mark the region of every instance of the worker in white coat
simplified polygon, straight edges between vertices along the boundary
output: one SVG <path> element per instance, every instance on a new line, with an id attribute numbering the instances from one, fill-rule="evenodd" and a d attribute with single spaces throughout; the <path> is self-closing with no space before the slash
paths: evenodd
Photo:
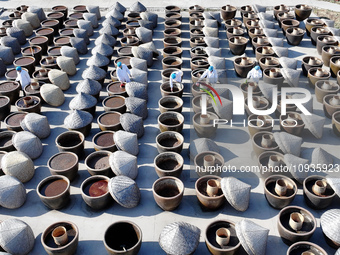
<path id="1" fill-rule="evenodd" d="M 19 81 L 21 85 L 22 89 L 23 91 L 25 87 L 31 83 L 31 80 L 29 75 L 27 71 L 22 69 L 19 65 L 17 68 L 16 66 L 17 76 L 16 81 Z"/>
<path id="2" fill-rule="evenodd" d="M 261 72 L 260 66 L 256 65 L 258 66 L 256 66 L 249 71 L 247 75 L 247 79 L 250 79 L 257 83 L 259 82 L 259 81 L 262 77 L 262 70 Z"/>
<path id="3" fill-rule="evenodd" d="M 218 76 L 217 72 L 214 68 L 213 66 L 209 66 L 209 67 L 202 75 L 199 79 L 198 81 L 199 83 L 202 79 L 206 78 L 207 82 L 208 83 L 213 84 L 218 82 Z"/>
<path id="4" fill-rule="evenodd" d="M 117 69 L 116 74 L 118 79 L 121 83 L 121 87 L 125 86 L 125 83 L 129 83 L 130 81 L 131 75 L 130 71 L 126 65 L 121 63 L 122 62 L 118 62 L 117 65 L 118 68 Z"/>
<path id="5" fill-rule="evenodd" d="M 177 70 L 179 71 L 172 72 L 170 76 L 170 84 L 171 92 L 173 92 L 173 83 L 181 83 L 182 81 L 183 72 L 181 70 Z"/>

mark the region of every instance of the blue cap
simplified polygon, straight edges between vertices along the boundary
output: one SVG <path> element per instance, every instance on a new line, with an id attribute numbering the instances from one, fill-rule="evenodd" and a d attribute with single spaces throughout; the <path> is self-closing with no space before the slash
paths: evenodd
<path id="1" fill-rule="evenodd" d="M 213 71 L 214 70 L 213 66 L 209 66 L 208 70 L 211 71 Z"/>
<path id="2" fill-rule="evenodd" d="M 172 73 L 171 76 L 172 79 L 175 79 L 176 78 L 176 74 L 174 73 Z"/>
<path id="3" fill-rule="evenodd" d="M 21 71 L 22 70 L 21 66 L 17 66 L 16 69 L 17 71 Z"/>
<path id="4" fill-rule="evenodd" d="M 121 61 L 120 63 L 119 61 L 117 64 L 118 67 L 121 67 L 122 65 Z"/>
<path id="5" fill-rule="evenodd" d="M 256 67 L 255 65 L 255 70 L 259 70 L 260 68 L 261 67 L 257 65 Z"/>

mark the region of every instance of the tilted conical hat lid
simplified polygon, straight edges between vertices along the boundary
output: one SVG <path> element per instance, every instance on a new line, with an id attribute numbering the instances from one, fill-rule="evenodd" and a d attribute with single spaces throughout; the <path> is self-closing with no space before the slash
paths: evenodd
<path id="1" fill-rule="evenodd" d="M 148 115 L 147 103 L 146 100 L 135 97 L 128 97 L 125 99 L 125 103 L 127 110 L 133 114 L 134 114 L 143 118 L 144 119 L 146 119 Z"/>
<path id="2" fill-rule="evenodd" d="M 138 22 L 140 26 L 141 27 L 149 29 L 149 30 L 153 30 L 154 26 L 153 22 L 147 20 L 141 19 L 139 20 L 138 21 Z M 151 38 L 150 42 L 152 40 Z"/>
<path id="3" fill-rule="evenodd" d="M 278 57 L 284 57 L 282 56 L 288 57 L 288 52 L 289 52 L 288 48 L 284 47 L 276 46 L 274 46 L 272 47 L 274 51 Z"/>
<path id="4" fill-rule="evenodd" d="M 139 151 L 137 135 L 136 134 L 120 130 L 114 133 L 113 138 L 116 145 L 119 149 L 128 153 L 135 156 L 138 155 Z"/>
<path id="5" fill-rule="evenodd" d="M 130 60 L 130 64 L 132 68 L 134 68 L 145 71 L 148 71 L 147 62 L 146 60 L 134 57 L 133 56 Z"/>
<path id="6" fill-rule="evenodd" d="M 208 47 L 219 48 L 219 38 L 217 37 L 206 37 L 208 36 L 204 37 L 204 40 Z"/>
<path id="7" fill-rule="evenodd" d="M 118 176 L 111 178 L 108 185 L 110 194 L 117 203 L 126 208 L 132 208 L 137 206 L 140 200 L 141 195 L 140 192 L 139 188 L 134 180 L 126 176 Z"/>
<path id="8" fill-rule="evenodd" d="M 285 68 L 296 69 L 297 67 L 297 61 L 296 59 L 283 56 L 279 58 L 279 61 L 282 67 Z"/>
<path id="9" fill-rule="evenodd" d="M 321 139 L 323 135 L 324 126 L 326 119 L 325 117 L 319 116 L 315 114 L 309 115 L 301 114 L 301 117 L 305 125 L 309 130 L 317 139 Z"/>
<path id="10" fill-rule="evenodd" d="M 214 56 L 221 57 L 222 55 L 222 49 L 209 47 L 205 47 L 204 49 L 208 56 Z"/>
<path id="11" fill-rule="evenodd" d="M 283 38 L 269 37 L 268 38 L 269 43 L 273 46 L 278 46 L 283 47 Z"/>
<path id="12" fill-rule="evenodd" d="M 236 223 L 235 227 L 237 236 L 239 238 L 240 242 L 247 254 L 252 255 L 262 255 L 266 254 L 267 242 L 269 230 L 264 228 L 261 226 L 247 219 L 244 219 Z"/>
<path id="13" fill-rule="evenodd" d="M 274 138 L 280 149 L 284 154 L 292 154 L 296 156 L 299 156 L 301 151 L 301 145 L 303 141 L 304 140 L 300 137 L 284 132 L 276 132 L 272 135 L 274 135 Z"/>
<path id="14" fill-rule="evenodd" d="M 133 12 L 144 12 L 148 9 L 140 2 L 138 1 L 134 3 L 130 6 L 130 11 Z"/>
<path id="15" fill-rule="evenodd" d="M 220 97 L 222 102 L 222 106 L 219 101 L 215 96 L 216 104 L 213 101 L 212 104 L 213 108 L 216 113 L 221 119 L 225 119 L 229 121 L 233 116 L 233 101 L 230 100 L 222 97 Z"/>
<path id="16" fill-rule="evenodd" d="M 274 29 L 275 27 L 275 22 L 269 21 L 270 20 L 261 19 L 259 22 L 260 26 L 263 28 L 267 28 Z"/>
<path id="17" fill-rule="evenodd" d="M 221 188 L 225 197 L 232 207 L 239 211 L 246 211 L 249 205 L 250 198 L 251 186 L 233 177 L 225 177 L 221 179 Z"/>
<path id="18" fill-rule="evenodd" d="M 200 229 L 195 226 L 185 222 L 174 222 L 165 226 L 162 231 L 159 237 L 159 243 L 161 247 L 167 254 L 180 255 L 189 254 L 193 254 L 197 248 L 199 243 L 200 235 Z"/>
<path id="19" fill-rule="evenodd" d="M 193 140 L 190 144 L 189 149 L 190 157 L 192 160 L 199 154 L 203 152 L 211 151 L 219 153 L 219 146 L 212 140 L 208 138 L 200 138 Z"/>
<path id="20" fill-rule="evenodd" d="M 277 31 L 276 29 L 264 28 L 263 29 L 264 34 L 268 37 L 277 37 Z"/>
<path id="21" fill-rule="evenodd" d="M 330 239 L 334 242 L 339 243 L 340 243 L 340 209 L 330 209 L 332 210 L 328 210 L 321 215 L 320 219 L 320 223 L 323 233 Z"/>
<path id="22" fill-rule="evenodd" d="M 266 100 L 267 98 L 271 103 L 273 99 L 273 89 L 278 87 L 275 85 L 263 82 L 259 82 L 259 87 L 262 93 L 265 96 Z"/>
<path id="23" fill-rule="evenodd" d="M 281 71 L 282 74 L 288 84 L 293 87 L 298 87 L 299 85 L 299 80 L 301 72 L 302 71 L 288 68 L 282 68 Z M 281 56 L 280 60 L 282 58 Z"/>
<path id="24" fill-rule="evenodd" d="M 294 178 L 295 179 L 300 183 L 302 184 L 304 180 L 304 179 L 308 177 L 308 171 L 300 171 L 299 167 L 309 164 L 309 160 L 302 158 L 296 156 L 291 154 L 285 154 L 284 157 L 284 161 L 290 172 Z"/>
<path id="25" fill-rule="evenodd" d="M 116 177 L 121 175 L 126 176 L 132 179 L 136 178 L 138 174 L 137 157 L 128 153 L 124 151 L 116 151 L 110 155 L 109 161 L 111 169 L 115 173 Z"/>
<path id="26" fill-rule="evenodd" d="M 28 113 L 25 117 L 23 121 L 20 123 L 24 123 L 24 124 L 28 131 L 32 133 L 41 139 L 48 137 L 50 134 L 50 128 L 49 123 L 47 117 L 36 113 Z"/>
<path id="27" fill-rule="evenodd" d="M 143 122 L 142 118 L 134 114 L 129 113 L 125 113 L 120 116 L 120 121 L 122 126 L 125 131 L 129 132 L 136 133 L 138 138 L 142 137 L 144 133 L 144 129 Z"/>
<path id="28" fill-rule="evenodd" d="M 60 87 L 57 86 L 52 84 L 45 83 L 40 89 L 40 94 L 46 103 L 52 106 L 59 106 L 63 104 L 65 100 L 65 97 L 63 92 Z"/>
<path id="29" fill-rule="evenodd" d="M 24 203 L 26 199 L 26 190 L 24 186 L 17 178 L 7 175 L 2 175 L 4 176 L 0 176 L 0 206 L 10 209 L 15 209 L 21 207 Z"/>
<path id="30" fill-rule="evenodd" d="M 13 135 L 12 140 L 13 144 L 17 151 L 23 152 L 24 153 L 30 157 L 31 159 L 35 159 L 39 157 L 42 153 L 43 152 L 43 148 L 42 144 L 40 140 L 37 136 L 32 133 L 26 131 L 22 131 Z"/>
<path id="31" fill-rule="evenodd" d="M 137 27 L 135 31 L 137 36 L 139 39 L 140 40 L 145 43 L 148 42 L 150 42 L 152 39 L 152 30 L 149 29 L 144 27 Z"/>

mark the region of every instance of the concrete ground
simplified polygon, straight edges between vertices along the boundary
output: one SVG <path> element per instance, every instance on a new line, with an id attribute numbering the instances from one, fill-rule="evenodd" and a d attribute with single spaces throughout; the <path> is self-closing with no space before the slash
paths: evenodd
<path id="1" fill-rule="evenodd" d="M 41 113 L 47 116 L 52 128 L 51 135 L 42 141 L 44 145 L 44 151 L 40 158 L 34 161 L 37 169 L 34 178 L 25 185 L 27 192 L 27 201 L 21 208 L 14 210 L 0 208 L 0 220 L 15 217 L 21 219 L 30 225 L 34 232 L 36 239 L 34 248 L 30 254 L 45 254 L 41 242 L 42 232 L 52 223 L 65 220 L 73 222 L 78 226 L 80 233 L 80 239 L 77 254 L 87 255 L 98 254 L 106 254 L 103 242 L 104 232 L 111 223 L 121 220 L 130 220 L 139 225 L 143 233 L 143 242 L 140 254 L 151 255 L 164 254 L 158 243 L 159 235 L 165 225 L 177 221 L 185 221 L 198 227 L 202 230 L 199 246 L 195 254 L 209 254 L 204 242 L 204 231 L 208 224 L 214 220 L 225 219 L 237 222 L 244 218 L 249 219 L 270 230 L 268 239 L 267 254 L 286 254 L 288 247 L 281 240 L 276 226 L 278 211 L 269 206 L 263 194 L 263 181 L 253 174 L 245 175 L 227 175 L 237 177 L 252 186 L 250 205 L 246 212 L 238 212 L 226 203 L 221 209 L 213 212 L 206 211 L 201 208 L 196 197 L 194 187 L 197 177 L 189 171 L 192 165 L 187 154 L 190 141 L 196 138 L 191 122 L 190 102 L 192 98 L 190 91 L 191 80 L 190 75 L 189 33 L 188 12 L 183 12 L 182 28 L 183 50 L 183 65 L 185 92 L 183 97 L 184 103 L 183 115 L 185 119 L 183 134 L 185 138 L 184 149 L 181 153 L 185 160 L 185 164 L 181 179 L 184 183 L 185 189 L 184 197 L 180 206 L 174 212 L 165 212 L 158 207 L 153 198 L 151 187 L 153 183 L 158 177 L 155 172 L 153 164 L 154 157 L 158 154 L 156 149 L 155 138 L 159 131 L 157 126 L 158 106 L 158 101 L 161 97 L 159 87 L 161 83 L 161 56 L 149 70 L 149 99 L 148 103 L 149 117 L 144 121 L 145 129 L 145 135 L 140 139 L 140 153 L 138 157 L 139 173 L 136 181 L 141 191 L 141 201 L 137 208 L 125 209 L 116 203 L 104 210 L 98 212 L 90 209 L 83 201 L 80 194 L 80 184 L 89 176 L 82 158 L 79 165 L 79 175 L 71 184 L 71 201 L 68 206 L 58 211 L 47 209 L 41 202 L 36 191 L 37 184 L 50 174 L 46 165 L 49 158 L 58 152 L 55 142 L 56 137 L 66 129 L 63 125 L 64 119 L 69 112 L 68 104 L 76 93 L 75 88 L 86 66 L 86 61 L 91 55 L 91 51 L 81 57 L 81 62 L 77 66 L 77 74 L 71 77 L 71 88 L 65 92 L 66 100 L 62 107 L 55 108 L 44 105 Z M 214 140 L 220 145 L 226 164 L 238 166 L 243 165 L 258 165 L 252 150 L 251 143 L 247 128 L 224 126 L 220 127 Z M 335 137 L 331 129 L 331 121 L 327 119 L 324 131 L 324 137 L 318 141 L 306 129 L 303 134 L 303 148 L 321 147 L 333 155 L 336 162 L 339 162 L 339 138 Z M 319 219 L 324 210 L 318 211 L 309 209 L 303 199 L 302 187 L 300 185 L 298 193 L 292 204 L 301 206 L 311 211 L 317 219 L 317 228 L 310 241 L 321 246 L 330 254 L 334 254 L 335 250 L 330 248 L 325 242 L 323 237 Z M 290 48 L 289 56 L 300 61 L 304 55 L 318 56 L 315 47 L 311 45 L 310 39 L 306 36 L 300 46 L 296 47 L 289 46 L 285 41 L 285 46 Z M 229 51 L 225 30 L 220 28 L 220 46 L 226 61 L 228 78 L 234 78 L 233 61 L 234 57 Z M 164 12 L 159 12 L 159 24 L 154 33 L 154 42 L 158 50 L 163 49 Z M 92 137 L 100 131 L 95 118 L 90 136 L 86 138 L 86 154 L 93 152 Z M 94 4 L 93 1 L 66 1 L 60 0 L 57 4 L 64 4 L 70 8 L 77 4 Z M 2 1 L 0 5 L 10 9 L 28 2 L 22 1 Z M 143 1 L 146 6 L 164 7 L 170 3 L 165 1 Z M 315 1 L 303 1 L 311 4 L 320 5 L 335 10 L 339 9 L 338 5 Z M 322 106 L 314 100 L 314 114 L 323 115 Z M 53 3 L 46 1 L 37 1 L 33 4 L 46 8 L 52 7 Z M 186 8 L 193 3 L 187 1 L 170 2 Z M 92 37 L 89 49 L 94 48 L 94 40 L 99 34 L 100 26 Z M 95 2 L 102 7 L 109 7 L 115 1 Z M 282 2 L 264 1 L 251 1 L 272 6 Z M 230 1 L 222 2 L 216 1 L 210 6 L 219 6 L 234 2 Z M 337 197 L 330 208 L 340 208 L 339 198 Z M 103 108 L 99 102 L 97 108 L 97 116 L 104 112 Z M 255 57 L 249 44 L 246 54 L 251 57 Z M 105 98 L 107 94 L 104 87 L 101 93 L 101 99 Z M 234 121 L 242 121 L 246 116 L 235 117 Z M 207 6 L 207 2 L 197 1 L 195 3 Z M 129 6 L 133 1 L 124 1 L 124 5 Z M 296 4 L 292 1 L 285 1 L 286 4 Z M 283 36 L 278 26 L 279 38 Z M 275 125 L 274 131 L 279 131 L 279 126 Z M 305 80 L 301 86 L 307 88 Z M 240 1 L 239 6 L 247 3 Z M 108 70 L 113 69 L 113 62 Z M 12 112 L 17 110 L 12 106 Z M 3 122 L 1 128 L 5 130 Z M 115 50 L 119 47 L 117 43 Z M 107 78 L 106 84 L 110 82 Z"/>

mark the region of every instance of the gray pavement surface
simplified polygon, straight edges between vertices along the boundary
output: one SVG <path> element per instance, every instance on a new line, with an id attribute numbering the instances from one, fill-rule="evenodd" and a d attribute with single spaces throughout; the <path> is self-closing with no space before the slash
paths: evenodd
<path id="1" fill-rule="evenodd" d="M 183 64 L 185 91 L 183 98 L 184 102 L 183 114 L 185 118 L 185 123 L 183 133 L 185 140 L 184 149 L 182 153 L 185 160 L 184 170 L 181 179 L 185 185 L 184 197 L 180 206 L 174 212 L 163 212 L 154 201 L 151 188 L 153 183 L 158 177 L 155 172 L 153 164 L 154 157 L 158 154 L 156 149 L 155 138 L 159 131 L 157 126 L 158 106 L 158 101 L 161 97 L 160 91 L 162 66 L 160 57 L 149 70 L 149 99 L 148 103 L 149 117 L 144 121 L 145 129 L 145 135 L 139 140 L 140 146 L 140 152 L 138 156 L 139 173 L 136 181 L 141 191 L 141 200 L 139 206 L 133 209 L 125 209 L 116 203 L 104 210 L 98 212 L 90 209 L 83 201 L 80 194 L 80 186 L 83 180 L 90 176 L 84 165 L 84 158 L 79 163 L 79 175 L 71 184 L 71 201 L 69 205 L 59 211 L 47 209 L 41 202 L 35 190 L 39 182 L 50 174 L 46 165 L 49 158 L 58 152 L 55 142 L 56 137 L 66 129 L 63 125 L 64 119 L 69 112 L 68 104 L 76 93 L 75 88 L 78 82 L 82 80 L 81 75 L 86 67 L 86 61 L 91 55 L 90 49 L 94 47 L 94 40 L 99 34 L 100 25 L 91 38 L 88 54 L 81 56 L 81 61 L 77 66 L 77 74 L 71 77 L 71 88 L 65 92 L 66 100 L 62 106 L 55 108 L 44 105 L 41 113 L 47 116 L 52 128 L 51 135 L 42 141 L 44 145 L 44 151 L 40 158 L 34 161 L 36 168 L 35 177 L 25 185 L 27 192 L 27 201 L 21 208 L 14 210 L 0 208 L 0 220 L 15 217 L 21 219 L 30 225 L 34 232 L 36 239 L 34 248 L 30 254 L 37 255 L 45 253 L 40 240 L 43 231 L 52 223 L 65 220 L 73 222 L 78 226 L 80 233 L 80 239 L 77 252 L 78 255 L 106 254 L 103 242 L 104 232 L 111 223 L 121 220 L 130 220 L 139 225 L 143 233 L 143 242 L 140 254 L 151 255 L 164 254 L 158 243 L 159 234 L 166 224 L 176 221 L 184 221 L 195 225 L 201 229 L 200 243 L 195 255 L 209 254 L 204 242 L 204 232 L 207 225 L 211 222 L 218 219 L 225 219 L 237 222 L 244 218 L 250 219 L 262 226 L 270 229 L 267 248 L 267 255 L 277 254 L 281 255 L 286 254 L 288 247 L 280 239 L 276 225 L 279 211 L 274 209 L 269 206 L 263 194 L 263 181 L 253 174 L 239 176 L 228 174 L 239 178 L 252 186 L 250 206 L 246 212 L 238 212 L 226 203 L 221 209 L 211 212 L 201 209 L 195 194 L 195 182 L 197 178 L 189 171 L 192 165 L 187 154 L 190 141 L 196 138 L 196 134 L 192 130 L 190 104 L 192 97 L 190 90 L 191 79 L 190 74 L 189 34 L 188 13 L 183 11 L 182 29 L 183 49 Z M 247 128 L 220 126 L 215 139 L 221 147 L 221 153 L 224 157 L 226 164 L 235 165 L 257 165 L 256 159 L 252 152 L 251 143 Z M 331 129 L 331 121 L 327 119 L 323 138 L 317 141 L 306 129 L 303 134 L 303 148 L 320 146 L 333 155 L 339 163 L 339 138 L 335 137 Z M 303 199 L 302 187 L 300 185 L 298 194 L 292 204 L 301 206 L 310 210 L 317 219 L 317 228 L 310 241 L 322 246 L 330 254 L 334 254 L 335 250 L 329 247 L 324 240 L 320 226 L 320 217 L 324 210 L 320 211 L 309 209 Z M 306 36 L 300 46 L 295 47 L 289 46 L 285 41 L 285 47 L 289 47 L 289 57 L 295 58 L 300 61 L 304 55 L 318 56 L 315 47 L 311 45 L 310 39 Z M 236 77 L 233 68 L 233 62 L 234 57 L 229 51 L 225 30 L 221 27 L 219 32 L 221 49 L 226 60 L 228 78 Z M 159 24 L 153 35 L 155 45 L 160 51 L 163 47 L 164 13 L 159 11 Z M 69 7 L 79 4 L 96 4 L 106 8 L 115 1 L 72 1 L 60 0 L 57 4 L 63 4 Z M 93 152 L 92 137 L 100 131 L 95 118 L 90 136 L 86 138 L 86 154 Z M 317 6 L 321 5 L 332 10 L 339 10 L 339 5 L 316 1 L 300 1 Z M 239 6 L 251 3 L 244 1 L 215 1 L 210 3 L 211 7 L 227 4 L 234 4 Z M 1 1 L 0 5 L 10 9 L 23 4 L 27 4 L 27 1 Z M 163 7 L 171 3 L 167 1 L 142 1 L 148 7 Z M 57 3 L 50 1 L 40 1 L 34 1 L 34 4 L 48 9 Z M 176 4 L 182 7 L 189 7 L 194 2 L 186 1 L 172 1 L 171 4 Z M 322 106 L 314 100 L 314 112 L 319 115 L 323 115 Z M 251 2 L 271 6 L 282 3 L 270 1 L 253 1 Z M 330 208 L 340 208 L 340 201 L 337 197 Z M 249 57 L 255 57 L 249 44 L 246 52 Z M 103 108 L 99 102 L 97 108 L 97 116 L 104 112 Z M 108 95 L 103 87 L 101 94 L 101 100 Z M 126 7 L 135 1 L 129 0 L 122 2 Z M 235 117 L 234 121 L 242 121 L 246 116 Z M 195 4 L 207 5 L 207 1 L 196 1 Z M 283 1 L 289 5 L 297 4 L 293 1 Z M 275 125 L 274 131 L 279 131 L 279 126 Z M 301 86 L 307 88 L 307 83 L 303 82 Z M 275 25 L 280 32 L 279 37 L 283 37 L 280 29 Z M 109 66 L 109 72 L 113 67 L 113 63 Z M 109 83 L 109 75 L 104 83 Z M 12 105 L 12 112 L 16 110 Z M 3 122 L 1 128 L 5 130 Z M 117 43 L 115 50 L 119 47 Z"/>

